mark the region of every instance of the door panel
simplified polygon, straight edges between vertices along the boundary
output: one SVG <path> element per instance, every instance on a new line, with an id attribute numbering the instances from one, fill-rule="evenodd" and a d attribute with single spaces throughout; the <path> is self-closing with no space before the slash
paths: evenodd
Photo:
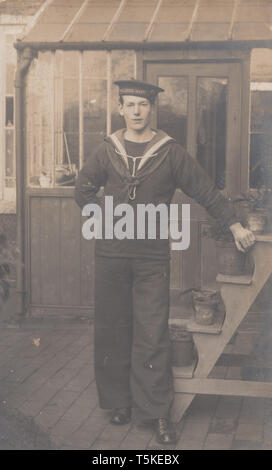
<path id="1" fill-rule="evenodd" d="M 35 316 L 42 316 L 46 313 L 52 315 L 58 315 L 61 309 L 69 316 L 90 315 L 94 301 L 94 240 L 86 240 L 82 237 L 81 230 L 82 223 L 81 214 L 71 196 L 65 196 L 59 192 L 52 196 L 34 192 L 27 195 L 27 202 L 29 218 L 28 237 L 28 276 L 30 283 L 29 311 Z"/>
<path id="2" fill-rule="evenodd" d="M 145 67 L 146 80 L 165 89 L 165 93 L 159 95 L 153 120 L 153 126 L 164 130 L 186 148 L 193 158 L 197 159 L 215 183 L 218 189 L 222 190 L 225 195 L 233 195 L 240 192 L 240 178 L 241 72 L 241 64 L 237 62 L 219 63 L 147 63 Z M 179 289 L 183 291 L 194 287 L 215 285 L 216 269 L 214 247 L 214 242 L 200 236 L 207 220 L 207 211 L 179 190 L 177 190 L 172 201 L 176 203 L 189 203 L 191 207 L 191 241 L 189 249 L 183 252 L 172 252 L 171 285 L 173 289 Z"/>

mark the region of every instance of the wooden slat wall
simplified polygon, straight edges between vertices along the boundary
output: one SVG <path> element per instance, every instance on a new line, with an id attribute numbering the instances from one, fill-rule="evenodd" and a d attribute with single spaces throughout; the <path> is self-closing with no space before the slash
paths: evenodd
<path id="1" fill-rule="evenodd" d="M 81 236 L 81 249 L 80 253 L 81 257 L 80 272 L 80 278 L 81 300 L 81 305 L 85 306 L 94 305 L 94 247 L 95 245 L 93 240 L 86 240 Z"/>
<path id="2" fill-rule="evenodd" d="M 29 241 L 30 255 L 29 259 L 30 285 L 30 305 L 51 307 L 68 307 L 71 312 L 78 313 L 77 308 L 86 307 L 86 310 L 93 307 L 94 299 L 94 242 L 83 240 L 81 233 L 82 219 L 80 211 L 71 197 L 34 196 L 29 197 Z"/>
<path id="3" fill-rule="evenodd" d="M 61 305 L 76 306 L 81 304 L 80 289 L 80 265 L 81 261 L 80 256 L 80 233 L 79 229 L 81 221 L 81 217 L 79 209 L 75 207 L 74 201 L 69 198 L 60 198 L 60 281 L 60 297 L 59 301 Z"/>
<path id="4" fill-rule="evenodd" d="M 32 259 L 30 274 L 30 281 L 31 291 L 29 294 L 31 297 L 31 302 L 35 304 L 41 304 L 41 288 L 42 290 L 41 281 L 41 202 L 41 198 L 33 198 L 31 201 L 31 205 L 30 209 L 31 211 L 32 217 L 29 218 L 30 224 L 30 235 L 29 242 L 31 245 L 31 261 Z"/>
<path id="5" fill-rule="evenodd" d="M 41 251 L 40 255 L 41 271 L 41 284 L 42 288 L 41 293 L 41 303 L 47 305 L 51 304 L 58 305 L 60 300 L 60 199 L 49 197 L 44 197 L 41 201 L 41 239 L 40 243 Z M 36 261 L 33 259 L 31 265 Z"/>
<path id="6" fill-rule="evenodd" d="M 201 281 L 203 287 L 218 288 L 216 281 L 216 277 L 218 273 L 217 268 L 217 262 L 215 244 L 214 240 L 203 235 L 203 230 L 209 226 L 203 222 L 199 228 L 202 235 L 200 236 L 201 250 Z"/>

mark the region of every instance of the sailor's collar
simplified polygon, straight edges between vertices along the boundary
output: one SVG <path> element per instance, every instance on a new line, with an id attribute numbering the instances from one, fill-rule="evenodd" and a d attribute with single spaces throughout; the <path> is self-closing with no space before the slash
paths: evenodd
<path id="1" fill-rule="evenodd" d="M 146 153 L 155 145 L 161 141 L 162 145 L 160 146 L 162 146 L 166 143 L 175 140 L 167 134 L 167 133 L 160 129 L 152 129 L 154 128 L 150 129 L 155 133 L 152 138 L 147 144 L 145 149 L 145 153 Z M 106 140 L 108 140 L 108 139 L 113 143 L 116 138 L 117 138 L 123 147 L 125 148 L 125 136 L 126 128 L 123 128 L 118 130 L 109 136 Z M 156 149 L 161 148 L 156 146 L 156 147 L 158 148 Z"/>

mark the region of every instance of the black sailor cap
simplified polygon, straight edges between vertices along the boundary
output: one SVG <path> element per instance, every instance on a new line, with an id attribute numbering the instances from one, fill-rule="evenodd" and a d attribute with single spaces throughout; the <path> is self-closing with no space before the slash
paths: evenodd
<path id="1" fill-rule="evenodd" d="M 118 80 L 113 83 L 119 87 L 119 92 L 120 96 L 126 95 L 139 96 L 150 100 L 151 102 L 154 101 L 158 93 L 165 91 L 165 90 L 155 85 L 146 82 L 133 79 L 127 80 Z"/>

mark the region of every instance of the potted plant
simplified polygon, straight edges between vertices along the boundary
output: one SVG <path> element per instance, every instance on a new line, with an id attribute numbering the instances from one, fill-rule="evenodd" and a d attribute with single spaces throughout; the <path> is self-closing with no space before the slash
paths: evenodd
<path id="1" fill-rule="evenodd" d="M 187 366 L 193 363 L 195 357 L 194 348 L 194 343 L 192 334 L 186 330 L 183 326 L 174 323 L 169 325 L 169 333 L 171 344 L 171 359 L 172 365 L 178 367 L 182 367 Z"/>
<path id="2" fill-rule="evenodd" d="M 244 274 L 245 264 L 246 257 L 244 253 L 238 250 L 235 244 L 232 232 L 227 227 L 223 228 L 218 222 L 210 218 L 209 227 L 204 230 L 203 235 L 215 240 L 216 250 L 216 255 L 218 266 L 218 272 L 221 274 L 238 276 Z"/>
<path id="3" fill-rule="evenodd" d="M 217 291 L 215 290 L 203 289 L 205 290 L 192 290 L 192 300 L 195 316 L 195 322 L 201 325 L 210 325 L 214 323 L 216 311 L 217 311 L 218 305 Z"/>
<path id="4" fill-rule="evenodd" d="M 271 193 L 271 189 L 267 188 L 265 185 L 257 189 L 253 189 L 246 193 L 242 193 L 241 195 L 236 198 L 236 202 L 238 202 L 241 208 L 244 213 L 244 223 L 246 227 L 250 229 L 253 233 L 259 234 L 263 233 L 267 230 L 272 208 Z"/>

